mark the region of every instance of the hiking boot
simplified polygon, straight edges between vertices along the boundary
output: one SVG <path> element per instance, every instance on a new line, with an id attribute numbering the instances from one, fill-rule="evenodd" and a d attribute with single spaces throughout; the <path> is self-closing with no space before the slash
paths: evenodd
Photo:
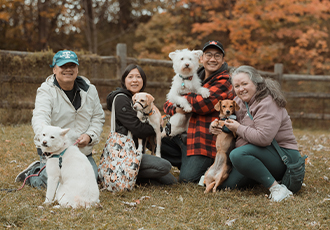
<path id="1" fill-rule="evenodd" d="M 23 182 L 27 176 L 29 171 L 34 167 L 38 165 L 40 165 L 40 161 L 36 161 L 32 163 L 31 163 L 28 167 L 18 174 L 16 178 L 15 177 L 15 182 Z"/>
<path id="2" fill-rule="evenodd" d="M 289 190 L 288 190 L 286 186 L 282 184 L 277 184 L 269 189 L 271 193 L 269 197 L 272 200 L 270 201 L 279 202 L 285 199 L 291 197 L 289 196 L 293 196 L 293 193 Z"/>

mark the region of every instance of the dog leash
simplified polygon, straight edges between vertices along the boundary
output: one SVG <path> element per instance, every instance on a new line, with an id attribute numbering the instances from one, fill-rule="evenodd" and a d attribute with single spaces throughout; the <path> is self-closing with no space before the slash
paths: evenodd
<path id="1" fill-rule="evenodd" d="M 25 179 L 22 186 L 18 189 L 16 190 L 18 191 L 22 189 L 25 185 L 26 184 L 26 180 L 31 177 L 38 176 L 39 176 L 41 172 L 45 169 L 46 165 L 44 165 L 37 174 L 32 174 L 25 178 Z M 59 160 L 59 165 L 61 169 L 62 157 L 63 155 L 66 150 L 66 149 L 60 153 L 61 157 Z M 78 139 L 73 145 L 76 145 L 79 141 Z"/>

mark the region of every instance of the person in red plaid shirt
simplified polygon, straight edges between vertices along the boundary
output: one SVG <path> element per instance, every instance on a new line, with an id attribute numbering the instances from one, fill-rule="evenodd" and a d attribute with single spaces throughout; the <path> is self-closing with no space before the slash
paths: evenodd
<path id="1" fill-rule="evenodd" d="M 229 99 L 233 99 L 234 95 L 232 90 L 232 86 L 229 80 L 228 66 L 224 59 L 225 53 L 224 49 L 221 43 L 217 41 L 208 41 L 203 48 L 203 54 L 201 58 L 202 67 L 198 71 L 198 75 L 202 81 L 202 86 L 209 89 L 211 95 L 207 98 L 203 98 L 200 94 L 191 93 L 184 95 L 192 106 L 192 115 L 189 122 L 189 126 L 187 134 L 178 135 L 174 137 L 165 137 L 162 139 L 161 156 L 169 161 L 180 170 L 179 182 L 191 182 L 198 183 L 201 177 L 212 164 L 216 155 L 216 149 L 215 145 L 216 139 L 216 135 L 212 135 L 209 131 L 209 127 L 211 122 L 219 117 L 219 112 L 215 111 L 214 106 L 219 100 Z M 176 113 L 185 113 L 182 108 L 175 105 L 168 101 L 166 101 L 163 108 L 165 113 L 171 116 Z"/>

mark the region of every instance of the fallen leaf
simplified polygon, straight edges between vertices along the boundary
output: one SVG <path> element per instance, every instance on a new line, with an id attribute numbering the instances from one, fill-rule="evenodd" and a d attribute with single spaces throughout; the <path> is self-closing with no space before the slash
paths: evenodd
<path id="1" fill-rule="evenodd" d="M 231 226 L 236 220 L 237 219 L 233 219 L 231 220 L 227 220 L 225 223 L 225 225 Z"/>

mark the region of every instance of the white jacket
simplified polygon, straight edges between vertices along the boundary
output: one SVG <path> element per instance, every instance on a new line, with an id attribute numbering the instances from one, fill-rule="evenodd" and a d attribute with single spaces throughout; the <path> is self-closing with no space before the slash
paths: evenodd
<path id="1" fill-rule="evenodd" d="M 54 84 L 55 75 L 50 75 L 42 85 L 38 88 L 35 103 L 35 107 L 33 111 L 32 123 L 32 127 L 35 133 L 34 142 L 37 148 L 40 148 L 39 134 L 40 134 L 42 128 L 42 124 L 57 126 L 64 128 L 70 128 L 70 130 L 67 134 L 73 144 L 84 132 L 92 138 L 92 142 L 83 148 L 79 149 L 86 155 L 92 153 L 93 146 L 99 142 L 101 134 L 103 130 L 102 128 L 105 121 L 104 112 L 95 86 L 91 84 L 89 80 L 84 77 L 79 76 L 84 81 L 85 89 L 80 88 L 81 104 L 80 108 L 76 110 L 66 95 L 64 91 Z"/>

